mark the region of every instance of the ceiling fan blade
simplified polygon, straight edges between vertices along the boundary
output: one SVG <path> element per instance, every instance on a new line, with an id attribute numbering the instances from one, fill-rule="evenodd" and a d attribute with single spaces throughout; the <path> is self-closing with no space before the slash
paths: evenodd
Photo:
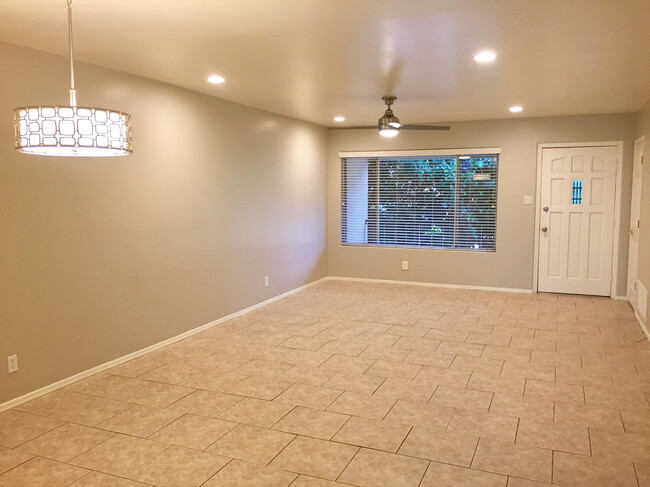
<path id="1" fill-rule="evenodd" d="M 379 126 L 375 125 L 371 125 L 373 126 L 355 126 L 335 127 L 329 127 L 329 129 L 338 130 L 359 129 L 373 129 L 377 130 Z"/>
<path id="2" fill-rule="evenodd" d="M 451 126 L 446 126 L 424 125 L 401 125 L 399 130 L 449 130 Z"/>

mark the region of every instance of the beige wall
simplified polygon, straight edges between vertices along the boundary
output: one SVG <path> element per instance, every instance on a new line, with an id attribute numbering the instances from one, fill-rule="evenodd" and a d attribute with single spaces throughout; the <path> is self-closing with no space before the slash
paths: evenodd
<path id="1" fill-rule="evenodd" d="M 0 403 L 214 320 L 326 275 L 326 129 L 316 126 L 134 76 L 79 63 L 76 68 L 79 103 L 123 110 L 133 115 L 134 154 L 130 157 L 98 159 L 43 158 L 16 153 L 13 149 L 12 111 L 16 106 L 49 103 L 67 104 L 68 67 L 65 59 L 0 42 L 0 66 L 4 67 L 0 82 L 0 312 L 0 364 L 11 354 L 19 354 L 19 372 L 9 375 L 4 364 L 0 369 Z M 270 275 L 270 287 L 264 288 L 263 276 Z"/>
<path id="2" fill-rule="evenodd" d="M 641 230 L 639 246 L 638 277 L 645 287 L 650 290 L 650 172 L 648 162 L 650 159 L 650 99 L 637 115 L 636 132 L 637 137 L 645 136 L 644 155 L 644 170 L 642 186 L 641 208 L 640 215 L 640 226 Z"/>
<path id="3" fill-rule="evenodd" d="M 537 147 L 538 143 L 617 141 L 624 141 L 621 230 L 618 237 L 619 247 L 617 295 L 625 295 L 628 245 L 627 236 L 632 170 L 633 141 L 635 114 L 606 115 L 511 119 L 452 123 L 450 132 L 403 132 L 393 139 L 383 139 L 373 130 L 330 130 L 329 149 L 328 230 L 329 274 L 339 276 L 523 289 L 531 289 L 533 284 L 535 205 L 522 205 L 523 195 L 536 195 L 536 175 Z M 493 254 L 463 251 L 398 249 L 340 246 L 340 151 L 465 148 L 474 147 L 500 147 L 497 222 L 497 250 Z M 409 271 L 401 271 L 401 260 L 409 260 Z"/>

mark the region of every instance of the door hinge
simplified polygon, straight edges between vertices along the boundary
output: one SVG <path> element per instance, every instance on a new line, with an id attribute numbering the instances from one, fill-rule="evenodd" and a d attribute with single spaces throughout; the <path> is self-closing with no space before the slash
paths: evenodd
<path id="1" fill-rule="evenodd" d="M 634 290 L 636 293 L 637 289 L 637 283 L 635 280 L 634 285 Z"/>

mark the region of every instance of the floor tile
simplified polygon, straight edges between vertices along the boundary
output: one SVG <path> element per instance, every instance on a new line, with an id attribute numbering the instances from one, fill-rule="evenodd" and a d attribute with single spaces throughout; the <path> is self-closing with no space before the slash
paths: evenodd
<path id="1" fill-rule="evenodd" d="M 149 437 L 150 439 L 162 442 L 199 450 L 204 450 L 213 443 L 236 426 L 236 423 L 208 417 L 186 414 Z"/>
<path id="2" fill-rule="evenodd" d="M 590 438 L 593 457 L 600 457 L 613 460 L 641 462 L 646 462 L 650 451 L 650 436 L 631 433 L 620 433 L 596 429 L 590 429 Z"/>
<path id="3" fill-rule="evenodd" d="M 621 410 L 620 412 L 625 427 L 625 431 L 629 433 L 635 433 L 650 436 L 650 409 L 645 410 Z"/>
<path id="4" fill-rule="evenodd" d="M 175 446 L 173 446 L 149 461 L 129 475 L 129 478 L 145 483 L 163 487 L 196 487 L 200 485 L 228 463 L 231 459 L 207 453 Z"/>
<path id="5" fill-rule="evenodd" d="M 58 420 L 12 410 L 7 410 L 0 413 L 0 446 L 12 448 L 24 443 L 60 426 L 65 423 Z"/>
<path id="6" fill-rule="evenodd" d="M 417 427 L 414 427 L 409 434 L 397 453 L 455 465 L 469 467 L 471 463 L 478 442 L 478 438 L 469 436 L 443 432 L 438 432 Z"/>
<path id="7" fill-rule="evenodd" d="M 565 403 L 557 401 L 555 404 L 555 423 L 569 423 L 586 427 L 601 429 L 619 432 L 623 432 L 623 425 L 620 414 L 618 409 L 595 406 L 590 406 L 574 403 Z"/>
<path id="8" fill-rule="evenodd" d="M 318 367 L 333 355 L 329 353 L 317 351 L 309 351 L 296 349 L 295 348 L 282 357 L 283 362 L 293 364 L 305 366 Z"/>
<path id="9" fill-rule="evenodd" d="M 579 385 L 555 383 L 530 379 L 526 381 L 524 397 L 529 398 L 534 400 L 539 399 L 543 400 L 548 399 L 565 402 L 574 402 L 584 404 L 585 400 L 583 387 Z"/>
<path id="10" fill-rule="evenodd" d="M 300 475 L 291 485 L 291 487 L 344 487 L 349 484 L 342 484 L 337 482 Z"/>
<path id="11" fill-rule="evenodd" d="M 331 440 L 339 442 L 393 453 L 397 451 L 406 437 L 410 430 L 411 426 L 396 422 L 386 422 L 374 419 L 356 417 L 352 417 L 334 436 Z"/>
<path id="12" fill-rule="evenodd" d="M 637 478 L 639 482 L 639 487 L 650 487 L 650 462 L 647 464 L 641 464 L 637 463 L 635 466 L 636 468 Z"/>
<path id="13" fill-rule="evenodd" d="M 136 406 L 98 425 L 99 428 L 126 434 L 146 438 L 179 418 L 184 414 L 165 409 L 157 409 L 141 406 Z"/>
<path id="14" fill-rule="evenodd" d="M 384 417 L 396 402 L 396 399 L 386 399 L 364 394 L 352 392 L 344 392 L 328 407 L 328 411 L 351 415 L 377 419 L 383 419 Z"/>
<path id="15" fill-rule="evenodd" d="M 239 425 L 233 429 L 222 437 L 205 451 L 248 462 L 262 465 L 266 465 L 295 438 L 295 435 L 267 429 L 246 425 Z"/>
<path id="16" fill-rule="evenodd" d="M 112 375 L 92 383 L 84 390 L 87 394 L 158 408 L 165 407 L 172 403 L 193 392 L 191 388 L 145 380 L 114 376 Z"/>
<path id="17" fill-rule="evenodd" d="M 73 487 L 145 487 L 148 485 L 142 483 L 127 479 L 117 477 L 110 475 L 97 472 L 91 472 L 70 485 Z"/>
<path id="18" fill-rule="evenodd" d="M 507 476 L 500 475 L 437 462 L 431 462 L 422 482 L 419 487 L 505 487 L 508 480 Z"/>
<path id="19" fill-rule="evenodd" d="M 485 346 L 481 344 L 465 343 L 443 340 L 435 351 L 438 353 L 445 353 L 477 357 L 481 356 Z"/>
<path id="20" fill-rule="evenodd" d="M 362 374 L 370 368 L 376 360 L 363 357 L 358 357 L 335 354 L 329 358 L 318 367 L 321 369 L 345 373 L 353 373 Z"/>
<path id="21" fill-rule="evenodd" d="M 421 370 L 422 366 L 414 364 L 384 360 L 376 360 L 374 364 L 364 373 L 367 375 L 378 376 L 387 378 L 392 377 L 402 379 L 413 379 L 418 373 Z"/>
<path id="22" fill-rule="evenodd" d="M 35 456 L 32 454 L 8 448 L 0 447 L 0 474 L 1 474 L 29 460 Z"/>
<path id="23" fill-rule="evenodd" d="M 296 406 L 300 406 L 324 410 L 342 394 L 340 390 L 302 384 L 294 384 L 276 398 L 274 402 L 286 403 Z"/>
<path id="24" fill-rule="evenodd" d="M 382 377 L 372 376 L 363 374 L 341 373 L 339 372 L 322 385 L 325 387 L 367 394 L 372 394 L 386 379 Z"/>
<path id="25" fill-rule="evenodd" d="M 281 374 L 278 378 L 280 380 L 316 386 L 321 386 L 335 375 L 336 372 L 317 368 L 317 367 L 295 366 Z"/>
<path id="26" fill-rule="evenodd" d="M 288 446 L 271 462 L 271 466 L 298 473 L 335 481 L 359 449 L 355 447 L 321 440 L 302 437 L 298 437 Z"/>
<path id="27" fill-rule="evenodd" d="M 245 398 L 228 409 L 217 417 L 224 420 L 248 424 L 261 427 L 270 428 L 292 410 L 293 406 L 281 403 L 251 398 Z"/>
<path id="28" fill-rule="evenodd" d="M 352 342 L 348 342 L 333 340 L 331 340 L 321 347 L 318 351 L 329 353 L 341 355 L 353 356 L 357 356 L 369 346 L 367 344 Z"/>
<path id="29" fill-rule="evenodd" d="M 43 416 L 49 416 L 76 403 L 83 401 L 87 396 L 72 391 L 60 389 L 53 392 L 21 404 L 13 408 L 15 410 Z"/>
<path id="30" fill-rule="evenodd" d="M 322 337 L 310 337 L 294 336 L 281 343 L 283 347 L 299 349 L 313 351 L 317 350 L 330 341 L 329 339 Z"/>
<path id="31" fill-rule="evenodd" d="M 412 426 L 416 426 L 427 429 L 438 431 L 444 431 L 447 427 L 455 410 L 456 409 L 432 404 L 425 404 L 409 401 L 398 400 L 393 407 L 385 417 L 383 421 L 392 422 L 396 422 Z"/>
<path id="32" fill-rule="evenodd" d="M 472 468 L 480 470 L 533 480 L 550 483 L 552 472 L 552 451 L 534 447 L 500 442 L 492 440 L 481 439 L 472 462 Z"/>
<path id="33" fill-rule="evenodd" d="M 387 486 L 418 487 L 428 465 L 427 461 L 394 454 L 365 449 L 361 449 L 338 479 L 342 482 L 365 487 L 382 487 Z"/>
<path id="34" fill-rule="evenodd" d="M 159 442 L 122 435 L 118 435 L 84 453 L 70 461 L 71 464 L 105 473 L 123 477 L 129 474 L 167 449 L 169 445 Z"/>
<path id="35" fill-rule="evenodd" d="M 63 462 L 67 462 L 73 458 L 107 440 L 115 435 L 114 433 L 75 424 L 67 423 L 36 438 L 20 446 L 19 449 L 28 453 Z"/>
<path id="36" fill-rule="evenodd" d="M 508 416 L 522 417 L 532 417 L 536 419 L 543 419 L 549 422 L 553 422 L 555 404 L 553 400 L 543 399 L 539 398 L 531 399 L 518 394 L 511 394 L 495 393 L 489 408 L 490 413 L 500 414 Z"/>
<path id="37" fill-rule="evenodd" d="M 236 403 L 243 399 L 243 397 L 224 393 L 201 390 L 198 390 L 167 406 L 166 410 L 183 413 L 190 413 L 203 416 L 215 417 Z"/>
<path id="38" fill-rule="evenodd" d="M 519 420 L 517 417 L 507 416 L 473 410 L 464 409 L 458 408 L 454 414 L 447 428 L 448 432 L 483 438 L 488 438 L 505 442 L 514 442 Z"/>
<path id="39" fill-rule="evenodd" d="M 531 418 L 521 418 L 516 441 L 517 445 L 527 445 L 552 450 L 585 455 L 590 455 L 590 445 L 588 428 L 568 422 L 551 424 L 543 420 L 538 420 Z"/>
<path id="40" fill-rule="evenodd" d="M 347 422 L 350 416 L 342 414 L 316 410 L 302 407 L 296 407 L 277 423 L 273 427 L 275 430 L 328 440 Z"/>
<path id="41" fill-rule="evenodd" d="M 484 391 L 478 391 L 467 389 L 458 388 L 446 386 L 439 386 L 435 391 L 429 402 L 433 404 L 450 407 L 460 407 L 468 409 L 474 409 L 486 412 L 488 411 L 492 399 L 493 393 Z"/>
<path id="42" fill-rule="evenodd" d="M 0 487 L 62 487 L 70 485 L 71 483 L 87 474 L 87 470 L 66 464 L 43 458 L 35 457 L 0 476 Z"/>
<path id="43" fill-rule="evenodd" d="M 261 466 L 244 462 L 233 460 L 205 483 L 202 487 L 287 487 L 296 479 L 297 474 L 274 468 Z"/>
<path id="44" fill-rule="evenodd" d="M 609 487 L 626 487 L 636 485 L 637 480 L 632 462 L 627 463 L 621 462 L 613 462 L 598 458 L 560 452 L 554 452 L 553 475 L 554 482 L 561 486 L 590 487 L 598 486 Z"/>
<path id="45" fill-rule="evenodd" d="M 429 401 L 437 387 L 437 384 L 427 382 L 423 380 L 419 381 L 415 380 L 392 377 L 388 377 L 372 395 L 378 398 L 398 400 L 398 399 L 424 403 Z"/>
<path id="46" fill-rule="evenodd" d="M 229 388 L 226 392 L 233 394 L 260 399 L 271 400 L 275 398 L 290 387 L 292 384 L 291 382 L 269 379 L 253 377 L 250 377 Z"/>
<path id="47" fill-rule="evenodd" d="M 135 404 L 105 398 L 90 396 L 84 396 L 84 399 L 54 413 L 51 417 L 57 419 L 90 426 L 95 426 L 133 407 Z"/>

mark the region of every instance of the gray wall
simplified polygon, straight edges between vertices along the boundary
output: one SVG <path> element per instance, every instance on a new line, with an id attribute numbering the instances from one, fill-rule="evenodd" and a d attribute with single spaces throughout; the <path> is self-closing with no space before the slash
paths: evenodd
<path id="1" fill-rule="evenodd" d="M 381 138 L 375 130 L 330 130 L 329 147 L 328 230 L 329 274 L 338 276 L 523 289 L 532 289 L 533 283 L 535 205 L 522 205 L 523 195 L 535 195 L 537 153 L 538 143 L 624 141 L 622 209 L 619 247 L 617 295 L 625 295 L 628 245 L 627 234 L 632 173 L 633 139 L 635 120 L 635 114 L 613 114 L 608 115 L 525 118 L 452 123 L 450 132 L 404 132 L 392 139 Z M 340 246 L 340 166 L 339 151 L 500 147 L 497 222 L 497 250 L 493 253 L 462 251 L 376 248 Z M 409 260 L 409 271 L 401 271 L 401 260 Z"/>
<path id="2" fill-rule="evenodd" d="M 638 279 L 642 282 L 646 289 L 650 290 L 650 171 L 648 161 L 650 161 L 650 99 L 637 115 L 636 134 L 637 137 L 645 136 L 644 153 L 644 163 L 640 217 L 640 235 L 638 265 Z M 646 324 L 648 316 L 646 316 Z"/>
<path id="3" fill-rule="evenodd" d="M 14 152 L 12 114 L 14 107 L 32 104 L 67 104 L 68 70 L 66 59 L 0 42 L 0 65 L 7 68 L 0 80 L 0 204 L 0 359 L 18 353 L 20 371 L 9 376 L 4 365 L 0 369 L 0 403 L 214 320 L 327 275 L 326 235 L 326 154 L 327 132 L 324 128 L 134 76 L 81 63 L 76 65 L 79 104 L 119 109 L 133 116 L 134 154 L 128 157 L 99 159 L 44 158 Z M 270 287 L 264 288 L 264 275 L 270 275 Z"/>

